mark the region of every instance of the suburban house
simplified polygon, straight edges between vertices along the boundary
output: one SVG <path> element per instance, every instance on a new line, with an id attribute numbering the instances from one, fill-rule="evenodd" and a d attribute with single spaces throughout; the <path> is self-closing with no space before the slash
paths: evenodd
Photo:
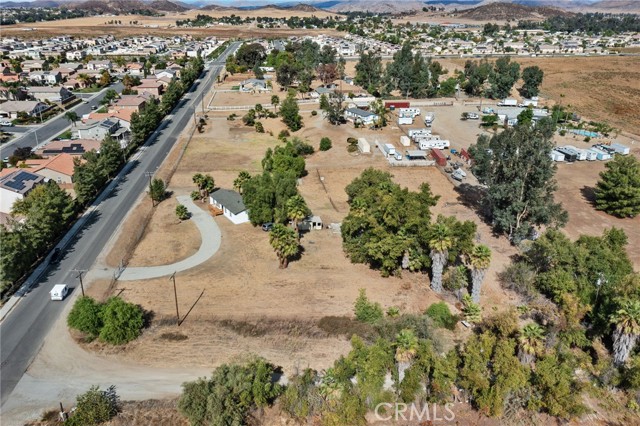
<path id="1" fill-rule="evenodd" d="M 19 112 L 24 112 L 28 115 L 33 117 L 49 109 L 49 106 L 39 101 L 10 101 L 0 104 L 0 117 L 15 119 L 17 118 Z"/>
<path id="2" fill-rule="evenodd" d="M 113 110 L 123 110 L 127 109 L 136 112 L 140 112 L 146 106 L 147 102 L 146 97 L 138 95 L 124 95 L 119 98 L 113 106 Z"/>
<path id="3" fill-rule="evenodd" d="M 144 75 L 144 65 L 139 63 L 128 63 L 126 66 L 127 69 L 132 76 L 139 76 Z"/>
<path id="4" fill-rule="evenodd" d="M 164 70 L 160 70 L 156 71 L 155 77 L 158 79 L 164 78 L 168 78 L 170 80 L 177 77 L 177 73 L 173 70 L 165 69 Z"/>
<path id="5" fill-rule="evenodd" d="M 43 156 L 52 156 L 64 153 L 66 154 L 79 156 L 85 153 L 93 150 L 99 153 L 102 140 L 86 139 L 77 139 L 75 140 L 66 140 L 52 141 L 50 142 L 40 149 L 36 151 L 36 154 Z"/>
<path id="6" fill-rule="evenodd" d="M 43 70 L 44 62 L 45 61 L 39 60 L 26 60 L 21 63 L 21 68 L 24 72 L 41 71 Z"/>
<path id="7" fill-rule="evenodd" d="M 79 138 L 92 139 L 102 141 L 105 137 L 114 135 L 120 126 L 117 120 L 105 119 L 103 120 L 88 120 L 82 124 L 78 124 L 74 130 L 77 134 Z"/>
<path id="8" fill-rule="evenodd" d="M 165 86 L 163 82 L 156 81 L 155 79 L 144 79 L 139 86 L 134 86 L 133 89 L 138 91 L 139 94 L 143 94 L 146 93 L 154 96 L 159 98 L 164 91 L 164 86 Z"/>
<path id="9" fill-rule="evenodd" d="M 222 210 L 223 215 L 229 219 L 233 224 L 241 224 L 249 221 L 248 212 L 243 202 L 241 194 L 235 191 L 226 189 L 218 189 L 210 195 L 210 204 L 219 209 Z"/>
<path id="10" fill-rule="evenodd" d="M 269 91 L 271 90 L 267 87 L 267 81 L 263 79 L 248 79 L 241 82 L 239 86 L 239 92 Z"/>
<path id="11" fill-rule="evenodd" d="M 43 102 L 47 101 L 55 103 L 64 103 L 76 97 L 75 95 L 65 87 L 46 87 L 32 86 L 27 88 L 29 95 L 35 99 Z"/>
<path id="12" fill-rule="evenodd" d="M 113 119 L 118 121 L 120 126 L 129 130 L 131 129 L 131 116 L 134 111 L 126 109 L 117 110 L 105 113 L 100 113 L 92 112 L 86 117 L 90 120 L 96 120 Z"/>
<path id="13" fill-rule="evenodd" d="M 344 118 L 355 123 L 357 122 L 361 123 L 365 125 L 371 125 L 379 120 L 379 116 L 374 113 L 370 111 L 366 111 L 359 108 L 348 108 L 345 112 Z"/>
<path id="14" fill-rule="evenodd" d="M 25 165 L 29 166 L 28 170 L 30 171 L 60 184 L 73 184 L 74 165 L 73 156 L 66 153 L 62 153 L 46 159 L 32 160 L 27 160 Z M 29 162 L 34 162 L 33 164 Z"/>
<path id="15" fill-rule="evenodd" d="M 46 179 L 43 176 L 21 169 L 7 175 L 0 179 L 0 212 L 7 214 L 11 213 L 12 207 L 16 200 L 21 200 L 37 185 L 41 183 Z"/>
<path id="16" fill-rule="evenodd" d="M 25 89 L 21 87 L 17 88 L 12 88 L 0 86 L 0 101 L 17 100 L 26 100 L 28 97 L 28 93 Z"/>
<path id="17" fill-rule="evenodd" d="M 66 52 L 66 59 L 70 61 L 77 61 L 82 60 L 85 56 L 85 52 L 81 50 L 78 50 L 74 51 L 70 51 Z"/>
<path id="18" fill-rule="evenodd" d="M 54 85 L 58 83 L 62 80 L 61 72 L 47 71 L 35 71 L 30 73 L 29 74 L 29 80 L 39 83 L 43 84 Z"/>
<path id="19" fill-rule="evenodd" d="M 63 67 L 59 67 L 52 70 L 50 71 L 54 72 L 58 72 L 60 73 L 62 78 L 66 79 L 73 75 L 77 73 L 77 70 L 72 68 Z"/>
<path id="20" fill-rule="evenodd" d="M 86 64 L 86 68 L 89 70 L 110 70 L 112 69 L 112 65 L 111 61 L 107 60 L 91 60 Z"/>

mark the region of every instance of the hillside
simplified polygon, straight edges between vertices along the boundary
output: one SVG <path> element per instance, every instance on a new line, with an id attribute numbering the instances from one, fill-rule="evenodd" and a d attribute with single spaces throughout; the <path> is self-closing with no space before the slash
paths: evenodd
<path id="1" fill-rule="evenodd" d="M 393 13 L 391 14 L 413 11 L 419 11 L 425 6 L 425 2 L 413 1 L 381 1 L 353 0 L 355 1 L 341 2 L 327 9 L 333 12 L 367 11 L 375 13 Z"/>
<path id="2" fill-rule="evenodd" d="M 131 13 L 145 11 L 150 12 L 154 12 L 153 8 L 139 0 L 90 0 L 80 3 L 69 3 L 67 7 L 71 8 L 100 14 L 111 13 Z"/>
<path id="3" fill-rule="evenodd" d="M 518 4 L 498 2 L 494 2 L 488 4 L 460 11 L 458 11 L 454 17 L 480 21 L 493 21 L 544 20 L 550 17 L 572 15 L 573 13 L 553 7 L 544 7 L 540 6 L 536 7 L 522 5 Z"/>
<path id="4" fill-rule="evenodd" d="M 167 0 L 155 0 L 150 3 L 148 3 L 148 7 L 155 10 L 159 11 L 174 12 L 183 12 L 191 9 L 189 8 Z"/>

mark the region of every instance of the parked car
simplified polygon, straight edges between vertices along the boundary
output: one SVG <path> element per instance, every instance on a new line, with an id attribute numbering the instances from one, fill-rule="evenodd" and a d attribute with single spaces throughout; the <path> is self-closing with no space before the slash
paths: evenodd
<path id="1" fill-rule="evenodd" d="M 0 121 L 0 126 L 13 127 L 14 125 L 11 121 L 7 120 L 2 120 L 4 121 Z"/>
<path id="2" fill-rule="evenodd" d="M 91 110 L 97 110 L 97 106 L 93 105 L 92 107 L 91 105 Z"/>
<path id="3" fill-rule="evenodd" d="M 58 247 L 56 247 L 53 252 L 50 258 L 49 263 L 49 264 L 53 264 L 57 262 L 59 260 L 60 256 L 60 248 Z"/>
<path id="4" fill-rule="evenodd" d="M 479 119 L 479 115 L 476 113 L 468 113 L 467 116 L 468 119 L 472 119 L 475 120 Z"/>
<path id="5" fill-rule="evenodd" d="M 273 223 L 264 223 L 262 226 L 262 230 L 266 232 L 271 231 L 271 230 L 273 227 Z"/>

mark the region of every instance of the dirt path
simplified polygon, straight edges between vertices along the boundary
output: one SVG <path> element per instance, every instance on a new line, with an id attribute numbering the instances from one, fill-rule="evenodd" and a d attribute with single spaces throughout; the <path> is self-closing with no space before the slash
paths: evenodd
<path id="1" fill-rule="evenodd" d="M 179 203 L 184 204 L 192 215 L 191 219 L 196 225 L 201 235 L 201 246 L 195 254 L 185 259 L 171 264 L 165 265 L 145 267 L 133 267 L 125 269 L 119 277 L 119 281 L 128 281 L 150 279 L 171 275 L 176 272 L 181 272 L 190 269 L 203 263 L 209 259 L 219 250 L 221 242 L 221 231 L 213 218 L 194 203 L 189 196 L 182 195 L 177 197 Z"/>

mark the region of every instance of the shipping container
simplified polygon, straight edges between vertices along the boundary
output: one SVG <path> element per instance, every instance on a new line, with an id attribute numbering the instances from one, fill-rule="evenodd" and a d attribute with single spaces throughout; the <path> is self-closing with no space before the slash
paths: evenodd
<path id="1" fill-rule="evenodd" d="M 447 161 L 446 157 L 442 152 L 442 151 L 436 148 L 432 148 L 431 151 L 432 158 L 436 161 L 437 164 L 441 166 L 445 166 L 447 165 Z"/>
<path id="2" fill-rule="evenodd" d="M 411 141 L 409 137 L 402 135 L 404 136 L 400 136 L 400 141 L 401 145 L 405 146 L 409 146 L 411 145 Z"/>
<path id="3" fill-rule="evenodd" d="M 396 109 L 403 108 L 409 108 L 410 106 L 410 102 L 408 101 L 385 101 L 385 108 L 389 109 L 392 108 Z"/>
<path id="4" fill-rule="evenodd" d="M 552 150 L 550 154 L 551 159 L 556 162 L 563 162 L 565 157 L 564 154 L 554 150 Z"/>
<path id="5" fill-rule="evenodd" d="M 413 124 L 413 118 L 409 116 L 405 117 L 404 116 L 400 116 L 398 119 L 398 124 L 401 125 L 409 125 Z"/>

